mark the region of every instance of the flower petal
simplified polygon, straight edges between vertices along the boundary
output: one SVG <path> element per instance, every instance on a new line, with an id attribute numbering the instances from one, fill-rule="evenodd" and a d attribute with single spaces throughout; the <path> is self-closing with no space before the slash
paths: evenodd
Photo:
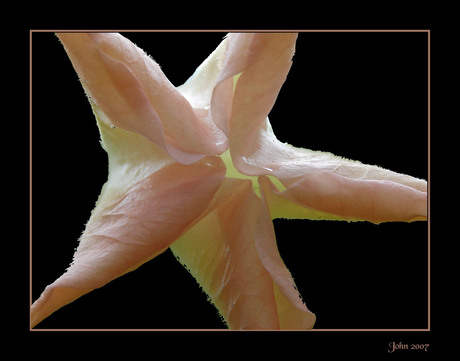
<path id="1" fill-rule="evenodd" d="M 231 114 L 227 114 L 230 131 L 230 151 L 235 167 L 243 174 L 251 176 L 270 175 L 280 179 L 283 188 L 292 188 L 283 195 L 296 200 L 306 207 L 313 209 L 317 216 L 325 217 L 328 213 L 331 219 L 364 219 L 376 222 L 399 220 L 406 221 L 426 219 L 427 213 L 426 195 L 427 187 L 426 181 L 373 166 L 366 165 L 334 156 L 329 153 L 317 152 L 293 147 L 278 140 L 274 134 L 267 116 L 290 68 L 296 38 L 296 34 L 231 34 L 221 77 L 225 82 L 239 74 L 236 84 Z"/>
<path id="2" fill-rule="evenodd" d="M 176 88 L 190 103 L 194 111 L 206 125 L 209 130 L 216 134 L 216 139 L 221 139 L 217 145 L 221 148 L 216 154 L 220 154 L 228 148 L 226 127 L 221 124 L 216 124 L 216 117 L 213 118 L 211 111 L 211 102 L 222 68 L 224 59 L 227 49 L 227 37 L 219 45 L 205 60 L 196 70 L 192 76 L 182 85 Z M 231 107 L 233 88 L 232 85 L 221 100 L 220 107 Z"/>
<path id="3" fill-rule="evenodd" d="M 269 329 L 278 328 L 278 322 L 271 278 L 258 259 L 253 238 L 253 228 L 260 205 L 257 198 L 252 191 L 252 187 L 249 181 L 226 180 L 224 188 L 219 192 L 220 206 L 202 220 L 171 246 L 172 251 L 197 280 L 217 308 L 228 325 L 232 329 Z M 244 208 L 245 212 L 239 210 Z"/>
<path id="4" fill-rule="evenodd" d="M 293 279 L 290 273 L 282 260 L 278 250 L 272 221 L 265 195 L 264 188 L 261 186 L 262 207 L 256 224 L 255 233 L 255 242 L 261 262 L 272 277 L 275 285 L 275 296 L 277 304 L 281 329 L 311 329 L 315 322 L 316 318 L 314 314 L 309 311 L 298 292 Z"/>
<path id="5" fill-rule="evenodd" d="M 181 263 L 190 271 L 218 309 L 226 322 L 231 329 L 270 329 L 306 327 L 311 328 L 314 316 L 308 312 L 309 322 L 292 323 L 288 320 L 293 314 L 293 310 L 283 293 L 279 291 L 276 277 L 278 270 L 272 269 L 272 275 L 262 262 L 254 233 L 260 210 L 260 199 L 253 193 L 251 181 L 246 180 L 226 179 L 215 198 L 216 209 L 209 214 L 170 247 Z M 264 239 L 258 239 L 264 250 Z M 303 312 L 296 308 L 296 316 Z"/>
<path id="6" fill-rule="evenodd" d="M 368 180 L 348 178 L 331 172 L 326 172 L 303 176 L 296 182 L 288 186 L 286 190 L 281 192 L 265 177 L 261 177 L 260 184 L 266 195 L 271 212 L 272 218 L 296 218 L 342 220 L 354 221 L 359 220 L 364 220 L 376 223 L 395 221 L 401 221 L 408 222 L 427 219 L 427 193 L 396 182 L 384 180 Z"/>
<path id="7" fill-rule="evenodd" d="M 90 100 L 100 134 L 102 147 L 107 152 L 109 165 L 109 170 L 108 179 L 101 192 L 96 210 L 103 208 L 98 205 L 102 202 L 109 203 L 114 201 L 125 194 L 133 184 L 137 183 L 168 165 L 174 164 L 174 160 L 161 148 L 140 134 L 128 131 L 121 128 L 111 127 L 106 115 L 102 111 L 99 107 Z"/>
<path id="8" fill-rule="evenodd" d="M 239 159 L 251 149 L 253 131 L 257 129 L 264 120 L 275 102 L 276 98 L 290 68 L 293 54 L 295 41 L 297 37 L 297 33 L 230 33 L 228 37 L 227 50 L 220 75 L 213 93 L 212 105 L 212 113 L 215 123 L 229 135 L 231 130 L 230 147 L 233 159 Z"/>
<path id="9" fill-rule="evenodd" d="M 141 134 L 167 151 L 177 161 L 184 164 L 190 164 L 209 154 L 218 154 L 223 151 L 221 135 L 210 129 L 204 121 L 196 115 L 189 103 L 168 80 L 158 65 L 140 49 L 127 39 L 117 33 L 60 33 L 58 35 L 83 83 L 85 89 L 93 101 L 107 116 L 111 124 L 124 129 Z"/>
<path id="10" fill-rule="evenodd" d="M 218 157 L 207 157 L 193 165 L 170 164 L 133 185 L 124 195 L 116 199 L 111 198 L 107 201 L 100 198 L 85 229 L 71 265 L 63 275 L 47 288 L 40 298 L 32 307 L 32 320 L 35 325 L 54 311 L 84 294 L 109 282 L 125 273 L 133 270 L 165 250 L 184 232 L 195 223 L 208 206 L 225 175 L 225 167 Z M 110 192 L 101 194 L 101 198 L 110 197 Z"/>
<path id="11" fill-rule="evenodd" d="M 293 214 L 301 218 L 328 219 L 366 220 L 376 223 L 388 221 L 404 221 L 427 220 L 427 181 L 381 168 L 335 156 L 330 153 L 314 151 L 294 147 L 276 140 L 267 117 L 265 124 L 258 129 L 258 133 L 253 139 L 258 148 L 243 158 L 244 162 L 239 162 L 239 170 L 249 175 L 271 175 L 281 180 L 281 190 L 289 189 L 278 195 L 300 206 L 288 205 L 277 196 L 267 196 L 271 211 L 274 217 L 292 218 Z M 278 199 L 278 209 L 273 208 L 274 198 Z"/>

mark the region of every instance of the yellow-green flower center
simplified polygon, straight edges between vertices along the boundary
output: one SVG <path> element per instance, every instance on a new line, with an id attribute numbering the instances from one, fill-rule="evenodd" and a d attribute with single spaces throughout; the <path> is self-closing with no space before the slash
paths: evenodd
<path id="1" fill-rule="evenodd" d="M 225 151 L 225 152 L 221 154 L 220 158 L 224 161 L 226 168 L 226 177 L 231 178 L 246 179 L 252 181 L 252 186 L 256 194 L 260 199 L 260 191 L 258 179 L 258 176 L 251 176 L 240 173 L 235 167 L 232 160 L 229 149 Z M 280 180 L 273 176 L 267 175 L 268 178 L 274 183 L 278 190 L 282 191 L 287 188 L 280 182 Z"/>

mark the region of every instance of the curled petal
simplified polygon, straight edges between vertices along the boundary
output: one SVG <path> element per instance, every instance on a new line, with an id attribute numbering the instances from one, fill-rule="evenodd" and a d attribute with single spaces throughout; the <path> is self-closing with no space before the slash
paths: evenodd
<path id="1" fill-rule="evenodd" d="M 267 116 L 291 66 L 291 60 L 294 50 L 296 34 L 230 34 L 228 49 L 221 76 L 223 82 L 227 82 L 230 76 L 238 76 L 232 102 L 232 112 L 228 115 L 230 131 L 230 150 L 233 162 L 238 171 L 249 176 L 271 175 L 279 179 L 282 184 L 281 189 L 290 188 L 283 196 L 302 204 L 302 208 L 309 208 L 308 214 L 312 214 L 311 209 L 318 216 L 334 219 L 365 219 L 376 223 L 395 220 L 409 221 L 427 218 L 427 185 L 426 181 L 380 168 L 341 158 L 328 153 L 296 148 L 279 141 L 274 134 Z"/>
<path id="2" fill-rule="evenodd" d="M 306 312 L 309 322 L 291 320 L 306 311 L 292 306 L 289 298 L 291 294 L 286 298 L 284 284 L 279 282 L 288 271 L 284 268 L 278 269 L 272 268 L 270 273 L 261 259 L 260 249 L 265 250 L 264 242 L 272 242 L 273 238 L 263 239 L 264 233 L 255 234 L 261 207 L 260 200 L 253 192 L 251 182 L 246 180 L 226 179 L 215 198 L 214 203 L 217 207 L 175 243 L 171 247 L 172 251 L 192 274 L 208 295 L 231 329 L 269 329 L 292 328 L 312 328 L 314 317 L 311 313 Z M 284 274 L 279 276 L 278 271 Z"/>
<path id="3" fill-rule="evenodd" d="M 402 184 L 385 180 L 366 180 L 349 178 L 333 173 L 318 173 L 304 176 L 281 192 L 265 177 L 261 177 L 261 186 L 267 195 L 272 217 L 347 220 L 364 220 L 376 223 L 395 221 L 409 222 L 419 220 L 427 220 L 427 193 Z"/>
<path id="4" fill-rule="evenodd" d="M 181 238 L 171 246 L 171 250 L 192 274 L 207 294 L 231 329 L 278 329 L 278 322 L 271 278 L 259 261 L 253 240 L 253 226 L 260 206 L 257 198 L 252 192 L 252 188 L 249 182 L 234 180 L 230 182 L 226 180 L 224 189 L 219 192 L 221 206 L 212 212 Z M 239 212 L 240 207 L 244 207 L 247 212 Z"/>
<path id="5" fill-rule="evenodd" d="M 427 181 L 407 175 L 335 156 L 329 153 L 297 148 L 281 142 L 276 139 L 267 118 L 265 124 L 259 127 L 253 142 L 259 147 L 249 156 L 241 158 L 245 160 L 244 173 L 251 175 L 272 175 L 280 181 L 273 196 L 267 195 L 271 211 L 277 217 L 292 218 L 293 214 L 299 218 L 323 219 L 367 220 L 373 222 L 427 220 Z M 279 197 L 294 203 L 289 205 Z M 273 206 L 275 197 L 279 208 Z M 278 190 L 286 190 L 282 193 L 277 193 Z"/>
<path id="6" fill-rule="evenodd" d="M 231 33 L 228 37 L 227 50 L 220 75 L 214 90 L 211 104 L 214 121 L 226 134 L 230 134 L 230 148 L 234 159 L 238 160 L 244 155 L 251 152 L 252 136 L 256 130 L 264 120 L 271 109 L 290 68 L 297 33 Z"/>
<path id="7" fill-rule="evenodd" d="M 265 197 L 264 188 L 261 187 L 262 206 L 257 221 L 255 231 L 255 242 L 261 262 L 272 277 L 275 287 L 275 296 L 277 304 L 280 324 L 280 329 L 311 329 L 315 322 L 316 318 L 314 314 L 309 311 L 298 292 L 292 277 L 281 258 L 277 246 L 272 220 Z"/>
<path id="8" fill-rule="evenodd" d="M 222 92 L 221 100 L 213 110 L 211 114 L 211 102 L 222 68 L 223 62 L 227 49 L 228 38 L 225 38 L 219 45 L 205 60 L 196 70 L 192 76 L 182 85 L 176 88 L 190 103 L 194 111 L 203 121 L 208 129 L 216 135 L 215 138 L 221 140 L 216 144 L 220 147 L 219 154 L 226 150 L 228 147 L 227 135 L 228 137 L 227 127 L 223 124 L 219 123 L 219 109 L 225 113 L 230 111 L 233 89 L 232 83 L 229 88 Z"/>
<path id="9" fill-rule="evenodd" d="M 184 164 L 190 164 L 209 154 L 218 154 L 223 151 L 221 137 L 206 125 L 204 121 L 195 113 L 189 103 L 169 81 L 156 63 L 130 41 L 119 34 L 113 33 L 60 33 L 59 36 L 87 92 L 95 104 L 106 114 L 109 121 L 113 125 L 142 135 L 167 151 L 177 161 Z"/>
<path id="10" fill-rule="evenodd" d="M 59 308 L 88 292 L 105 284 L 127 272 L 131 271 L 162 252 L 183 233 L 197 221 L 202 213 L 208 206 L 225 175 L 225 167 L 218 157 L 206 157 L 202 161 L 188 166 L 175 163 L 168 165 L 134 185 L 122 196 L 114 200 L 107 201 L 99 200 L 82 236 L 71 265 L 63 275 L 48 287 L 32 307 L 32 327 Z"/>

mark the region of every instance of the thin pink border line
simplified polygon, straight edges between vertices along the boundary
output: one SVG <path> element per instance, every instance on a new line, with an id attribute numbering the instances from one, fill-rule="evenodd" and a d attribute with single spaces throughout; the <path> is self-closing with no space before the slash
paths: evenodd
<path id="1" fill-rule="evenodd" d="M 100 29 L 96 30 L 92 29 L 57 29 L 53 30 L 49 29 L 30 29 L 30 33 L 39 32 L 48 32 L 91 33 L 116 32 L 168 32 L 172 33 L 195 32 L 211 32 L 234 33 L 248 32 L 249 33 L 261 33 L 268 32 L 275 33 L 314 32 L 342 32 L 346 33 L 351 32 L 371 32 L 369 33 L 378 32 L 395 32 L 399 33 L 404 32 L 427 32 L 429 37 L 430 31 L 429 29 L 415 29 L 411 30 L 403 29 L 375 30 L 377 29 L 358 29 L 354 30 L 348 29 L 324 30 L 320 29 L 294 29 L 290 30 L 268 29 L 257 30 L 249 29 L 236 29 L 232 30 L 212 29 L 187 29 L 183 30 L 165 29 L 146 30 L 142 29 L 121 29 L 116 30 L 110 29 Z"/>
<path id="2" fill-rule="evenodd" d="M 49 328 L 51 329 L 32 329 L 29 331 L 48 331 L 79 332 L 77 331 L 86 332 L 90 331 L 99 332 L 112 332 L 116 331 L 133 332 L 158 332 L 181 331 L 186 331 L 207 332 L 211 331 L 222 332 L 283 332 L 287 331 L 292 332 L 340 332 L 344 331 L 351 332 L 423 332 L 432 331 L 429 329 L 367 329 L 362 328 L 358 329 L 327 329 L 295 330 L 243 330 L 221 329 L 160 329 L 114 329 L 58 329 L 60 328 L 55 329 Z"/>
<path id="3" fill-rule="evenodd" d="M 179 32 L 288 32 L 426 32 L 428 37 L 427 42 L 428 49 L 427 54 L 428 65 L 427 70 L 428 82 L 427 86 L 428 90 L 428 120 L 428 195 L 427 199 L 428 203 L 428 215 L 427 219 L 428 227 L 428 293 L 428 327 L 425 329 L 314 329 L 307 331 L 332 332 L 354 331 L 361 332 L 390 332 L 394 331 L 407 332 L 419 331 L 422 332 L 431 331 L 431 231 L 431 204 L 430 200 L 431 182 L 431 161 L 430 157 L 431 147 L 430 127 L 431 121 L 431 54 L 431 30 L 427 29 L 400 30 L 396 29 L 384 30 L 377 30 L 373 29 L 369 30 L 364 29 L 348 30 L 344 29 L 330 30 L 312 29 L 298 30 L 294 29 L 290 30 L 223 30 L 219 29 L 207 30 L 171 30 L 167 29 L 151 30 L 134 30 L 130 29 L 122 30 L 49 30 L 30 29 L 29 34 L 29 48 L 30 52 L 29 59 L 29 144 L 29 207 L 29 261 L 30 265 L 29 276 L 29 300 L 30 308 L 33 302 L 32 297 L 32 34 L 35 32 Z M 240 330 L 220 329 L 35 329 L 30 327 L 30 318 L 29 320 L 29 327 L 30 331 L 111 331 L 140 331 L 153 332 L 176 331 L 234 331 L 238 332 Z M 268 330 L 276 332 L 280 330 Z M 262 332 L 264 330 L 253 330 Z M 305 332 L 303 331 L 294 330 L 298 332 Z"/>

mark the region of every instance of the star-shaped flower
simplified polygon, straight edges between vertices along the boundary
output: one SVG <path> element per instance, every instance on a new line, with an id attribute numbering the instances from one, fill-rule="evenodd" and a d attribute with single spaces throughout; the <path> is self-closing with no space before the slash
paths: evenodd
<path id="1" fill-rule="evenodd" d="M 47 288 L 32 306 L 31 323 L 33 327 L 59 308 L 145 263 L 169 248 L 196 279 L 231 329 L 311 329 L 316 319 L 301 299 L 290 274 L 279 255 L 272 223 L 273 218 L 294 218 L 381 222 L 427 220 L 427 186 L 426 181 L 325 153 L 297 148 L 281 142 L 274 135 L 267 116 L 290 69 L 297 33 L 230 33 L 201 65 L 186 83 L 177 88 L 172 85 L 155 62 L 126 38 L 114 33 L 63 33 L 58 35 L 79 75 L 96 117 L 103 146 L 109 157 L 109 176 L 83 233 L 72 263 L 65 273 Z"/>

